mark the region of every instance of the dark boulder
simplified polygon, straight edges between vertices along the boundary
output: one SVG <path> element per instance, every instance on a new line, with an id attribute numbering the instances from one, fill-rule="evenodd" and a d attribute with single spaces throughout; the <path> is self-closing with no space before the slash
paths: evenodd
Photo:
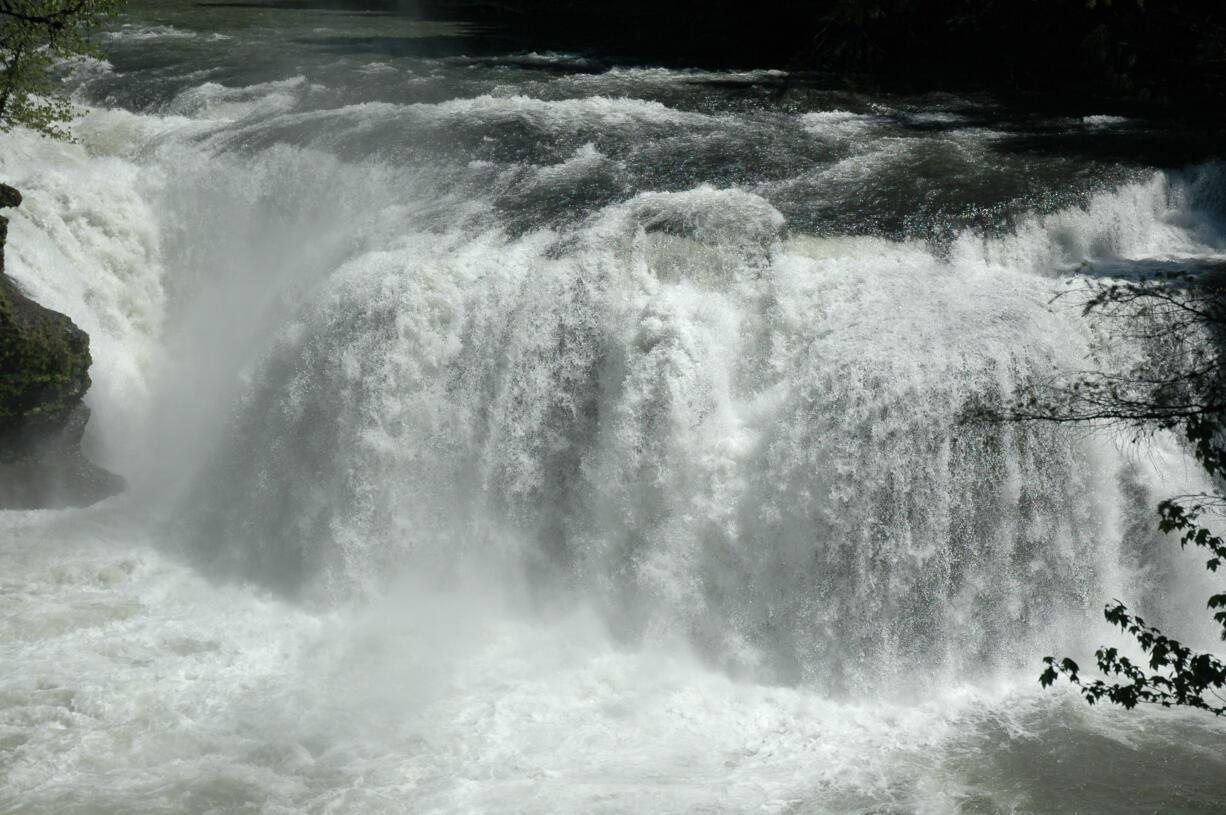
<path id="1" fill-rule="evenodd" d="M 4 272 L 4 251 L 8 220 L 0 215 L 0 509 L 54 508 L 90 505 L 123 489 L 123 480 L 86 459 L 79 447 L 90 413 L 82 400 L 90 385 L 89 369 L 91 362 L 88 335 L 63 314 L 47 309 L 25 296 Z M 16 190 L 0 183 L 0 207 L 19 206 L 22 197 Z"/>
<path id="2" fill-rule="evenodd" d="M 0 184 L 0 208 L 14 208 L 19 206 L 23 200 L 20 192 L 14 188 L 4 184 Z"/>

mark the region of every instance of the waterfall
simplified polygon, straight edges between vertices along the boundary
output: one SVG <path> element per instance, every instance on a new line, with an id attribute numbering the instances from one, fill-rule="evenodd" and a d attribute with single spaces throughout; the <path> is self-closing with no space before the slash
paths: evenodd
<path id="1" fill-rule="evenodd" d="M 420 569 L 443 580 L 469 568 L 514 575 L 543 603 L 562 595 L 592 600 L 626 640 L 684 633 L 715 662 L 736 673 L 843 688 L 887 685 L 923 666 L 937 679 L 1029 654 L 1028 636 L 1083 617 L 1120 584 L 1128 463 L 1107 441 L 1034 426 L 984 427 L 959 423 L 969 404 L 1009 401 L 1029 382 L 1085 364 L 1089 328 L 1077 312 L 1046 305 L 1082 257 L 1206 251 L 1213 221 L 1184 203 L 1221 171 L 1210 167 L 1187 179 L 1160 174 L 1096 196 L 1083 206 L 1031 218 L 999 238 L 962 235 L 944 252 L 917 240 L 815 237 L 786 230 L 784 217 L 759 194 L 707 186 L 676 193 L 646 193 L 603 206 L 573 225 L 510 235 L 475 216 L 444 230 L 431 212 L 418 225 L 412 179 L 376 163 L 340 164 L 311 149 L 278 148 L 250 156 L 194 156 L 191 140 L 153 148 L 171 176 L 154 188 L 138 168 L 112 159 L 119 172 L 64 174 L 60 190 L 30 178 L 32 220 L 47 217 L 42 236 L 20 221 L 14 269 L 23 281 L 67 242 L 47 203 L 94 174 L 93 226 L 69 245 L 108 246 L 73 282 L 97 302 L 109 267 L 146 277 L 95 313 L 62 295 L 100 336 L 101 358 L 136 381 L 94 394 L 102 426 L 141 404 L 132 394 L 153 388 L 151 446 L 174 457 L 151 466 L 158 489 L 176 472 L 172 538 L 206 569 L 323 602 L 383 591 L 383 576 Z M 166 321 L 164 350 L 156 351 L 158 320 Z M 132 203 L 143 190 L 155 204 Z"/>
<path id="2" fill-rule="evenodd" d="M 522 795 L 521 778 L 547 786 L 570 738 L 604 751 L 605 770 L 569 765 L 567 772 L 644 779 L 645 768 L 606 742 L 620 716 L 631 721 L 665 777 L 684 777 L 680 755 L 697 756 L 735 807 L 785 811 L 792 796 L 851 813 L 891 799 L 909 813 L 971 800 L 903 769 L 916 755 L 939 752 L 942 772 L 978 790 L 974 750 L 1065 719 L 1090 732 L 1080 708 L 1023 697 L 976 719 L 984 687 L 1033 685 L 1038 656 L 1102 641 L 1101 605 L 1113 596 L 1136 597 L 1159 618 L 1191 625 L 1201 594 L 1165 590 L 1199 579 L 1197 567 L 1154 531 L 1153 505 L 1198 477 L 1175 441 L 1161 435 L 1142 456 L 1124 438 L 1048 426 L 967 424 L 968 407 L 1007 404 L 1039 381 L 1086 366 L 1096 326 L 1052 297 L 1078 278 L 1145 261 L 1220 258 L 1226 251 L 1220 164 L 1180 172 L 1103 167 L 1096 178 L 1026 196 L 1031 173 L 1062 173 L 1062 159 L 994 158 L 997 134 L 959 114 L 868 103 L 803 111 L 718 104 L 697 96 L 783 76 L 618 69 L 594 76 L 560 55 L 533 55 L 512 63 L 414 63 L 408 77 L 444 76 L 450 90 L 391 100 L 325 83 L 311 65 L 237 84 L 225 76 L 131 77 L 103 66 L 83 86 L 82 144 L 43 143 L 20 131 L 0 136 L 0 176 L 27 195 L 11 226 L 9 269 L 22 286 L 90 331 L 95 349 L 91 449 L 132 483 L 130 493 L 91 513 L 5 521 L 33 564 L 54 540 L 137 539 L 142 555 L 71 549 L 76 567 L 46 566 L 72 585 L 131 587 L 105 619 L 143 644 L 122 676 L 140 676 L 140 658 L 208 686 L 150 702 L 168 720 L 182 714 L 239 752 L 242 781 L 214 779 L 195 730 L 141 755 L 175 800 L 204 773 L 215 805 L 268 795 L 287 811 L 382 811 L 392 801 L 452 812 Z M 204 42 L 164 25 L 120 30 L 118 43 Z M 950 209 L 978 172 L 991 174 L 1003 198 Z M 652 806 L 645 787 L 611 783 L 617 812 Z M 578 811 L 605 792 L 561 791 L 540 811 Z M 705 799 L 701 780 L 669 799 L 680 809 Z M 371 62 L 351 88 L 400 75 Z M 80 704 L 102 723 L 115 711 L 82 692 Z M 41 690 L 21 685 L 12 705 L 33 710 Z M 63 801 L 31 779 L 23 800 Z M 441 778 L 489 776 L 468 794 Z M 361 777 L 391 794 L 329 786 Z M 167 776 L 158 748 L 188 762 Z M 51 597 L 59 577 L 30 577 Z M 1092 116 L 1094 128 L 1124 127 L 1123 120 Z M 115 785 L 102 808 L 131 800 Z"/>

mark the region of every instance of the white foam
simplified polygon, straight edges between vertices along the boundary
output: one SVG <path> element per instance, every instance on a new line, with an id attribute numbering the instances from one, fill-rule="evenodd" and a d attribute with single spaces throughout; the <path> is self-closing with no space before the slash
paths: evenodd
<path id="1" fill-rule="evenodd" d="M 291 110 L 310 87 L 303 76 L 288 79 L 242 87 L 233 88 L 210 82 L 195 86 L 179 94 L 166 108 L 166 114 L 227 121 L 232 121 L 251 116 L 265 116 Z"/>
<path id="2" fill-rule="evenodd" d="M 1083 261 L 1097 259 L 1197 256 L 1220 254 L 1226 246 L 1218 225 L 1210 214 L 1187 211 L 1188 195 L 1199 180 L 1177 177 L 1174 183 L 1169 175 L 1156 173 L 1143 182 L 1132 183 L 1093 196 L 1087 204 L 1047 215 L 1028 217 L 1016 226 L 1013 234 L 1003 238 L 985 238 L 967 233 L 956 242 L 953 253 L 961 264 L 986 265 L 995 269 L 1026 269 L 1040 274 L 1065 275 Z M 1202 174 L 1212 175 L 1217 171 L 1209 167 Z"/>
<path id="3" fill-rule="evenodd" d="M 1093 128 L 1107 128 L 1116 127 L 1129 123 L 1128 119 L 1124 117 L 1109 115 L 1091 115 L 1082 117 L 1081 121 L 1085 126 Z"/>
<path id="4" fill-rule="evenodd" d="M 805 113 L 801 117 L 802 126 L 812 134 L 820 137 L 851 138 L 864 133 L 874 126 L 879 120 L 879 116 L 867 114 L 858 114 L 842 110 L 832 110 Z"/>
<path id="5" fill-rule="evenodd" d="M 119 42 L 138 42 L 169 40 L 199 40 L 214 42 L 229 40 L 229 36 L 219 33 L 213 32 L 205 34 L 180 29 L 170 25 L 142 25 L 129 23 L 123 25 L 118 28 L 104 33 L 103 37 L 108 40 Z"/>
<path id="6" fill-rule="evenodd" d="M 539 184 L 575 183 L 582 177 L 597 170 L 609 160 L 602 154 L 594 144 L 589 142 L 576 150 L 573 156 L 558 164 L 538 168 L 534 175 L 534 181 Z"/>
<path id="7" fill-rule="evenodd" d="M 707 115 L 670 108 L 659 102 L 623 97 L 614 98 L 595 96 L 574 99 L 546 100 L 520 95 L 499 96 L 483 95 L 475 98 L 451 100 L 435 104 L 420 104 L 411 106 L 410 111 L 424 118 L 447 120 L 472 120 L 492 123 L 522 119 L 545 131 L 572 131 L 578 128 L 605 127 L 628 127 L 638 125 L 707 126 L 718 119 Z"/>
<path id="8" fill-rule="evenodd" d="M 1007 686 L 933 693 L 920 703 L 834 701 L 805 690 L 739 683 L 699 665 L 682 641 L 629 650 L 611 644 L 600 622 L 585 614 L 529 623 L 474 587 L 407 585 L 369 607 L 315 613 L 236 587 L 217 586 L 112 527 L 42 526 L 4 517 L 0 544 L 0 663 L 21 668 L 0 673 L 1 806 L 33 812 L 69 811 L 86 791 L 92 807 L 131 812 L 161 799 L 185 813 L 258 808 L 265 812 L 532 811 L 558 813 L 603 809 L 649 813 L 691 811 L 784 813 L 803 807 L 842 814 L 884 805 L 919 812 L 949 812 L 976 800 L 1009 804 L 1042 773 L 995 759 L 994 741 L 1007 736 L 1020 752 L 1073 730 L 1093 734 L 1103 754 L 1127 762 L 1143 732 L 1147 743 L 1179 738 L 1192 723 L 1138 711 L 1125 718 L 1091 711 L 1067 696 Z M 1220 765 L 1179 753 L 1207 769 Z"/>

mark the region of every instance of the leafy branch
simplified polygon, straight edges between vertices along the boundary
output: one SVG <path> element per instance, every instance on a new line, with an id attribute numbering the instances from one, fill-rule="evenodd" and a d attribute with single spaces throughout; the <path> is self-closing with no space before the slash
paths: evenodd
<path id="1" fill-rule="evenodd" d="M 90 37 L 96 28 L 117 12 L 123 0 L 0 0 L 0 132 L 6 132 L 16 126 L 23 126 L 57 139 L 70 139 L 66 125 L 75 113 L 71 102 L 63 95 L 57 72 L 58 63 L 99 55 Z"/>
<path id="2" fill-rule="evenodd" d="M 971 417 L 991 421 L 1029 422 L 1036 421 L 1122 427 L 1133 430 L 1134 440 L 1162 429 L 1179 433 L 1207 477 L 1226 477 L 1226 372 L 1222 350 L 1226 337 L 1226 289 L 1221 271 L 1193 274 L 1182 272 L 1156 274 L 1133 280 L 1082 280 L 1056 300 L 1079 297 L 1081 314 L 1094 317 L 1108 337 L 1098 350 L 1099 368 L 1036 385 L 1027 398 L 1006 409 L 980 408 L 970 411 Z M 1102 678 L 1085 678 L 1076 660 L 1046 656 L 1039 683 L 1047 688 L 1062 677 L 1078 688 L 1088 703 L 1110 702 L 1131 710 L 1139 704 L 1196 709 L 1226 715 L 1226 701 L 1220 693 L 1226 685 L 1226 663 L 1215 654 L 1194 649 L 1146 622 L 1117 599 L 1105 607 L 1105 620 L 1132 639 L 1144 658 L 1137 661 L 1106 645 L 1095 651 L 1095 664 Z M 1205 516 L 1226 509 L 1226 495 L 1216 493 L 1167 499 L 1157 505 L 1159 531 L 1177 535 L 1182 548 L 1194 547 L 1207 553 L 1206 568 L 1216 574 L 1226 563 L 1226 541 L 1204 524 Z M 1226 591 L 1208 597 L 1207 607 L 1226 641 Z M 1110 359 L 1120 342 L 1141 349 L 1138 357 L 1120 367 Z"/>

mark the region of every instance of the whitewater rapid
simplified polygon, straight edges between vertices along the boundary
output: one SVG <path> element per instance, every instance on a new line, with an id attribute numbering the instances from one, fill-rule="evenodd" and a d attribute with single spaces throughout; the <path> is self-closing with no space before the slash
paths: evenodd
<path id="1" fill-rule="evenodd" d="M 1089 710 L 1070 693 L 1037 688 L 1039 656 L 1087 653 L 1110 636 L 1099 610 L 1112 596 L 1136 600 L 1164 623 L 1204 636 L 1199 565 L 1153 531 L 1155 502 L 1200 482 L 1175 441 L 1160 436 L 1142 455 L 1114 436 L 961 423 L 966 408 L 1005 402 L 1054 372 L 1085 367 L 1097 329 L 1052 297 L 1089 268 L 1226 256 L 1221 165 L 1167 171 L 1009 152 L 1003 113 L 966 100 L 876 100 L 787 89 L 785 73 L 616 68 L 558 53 L 443 59 L 311 51 L 310 35 L 338 21 L 305 11 L 299 41 L 226 16 L 168 21 L 147 9 L 111 35 L 112 63 L 88 66 L 77 144 L 53 144 L 19 131 L 0 136 L 0 176 L 26 195 L 10 226 L 8 269 L 25 289 L 90 332 L 95 360 L 88 452 L 131 482 L 129 492 L 85 511 L 0 513 L 0 813 L 748 812 L 875 813 L 1154 811 L 1178 788 L 1184 812 L 1211 811 L 1220 796 L 1222 729 L 1198 716 Z M 1125 119 L 1092 115 L 1043 127 L 1106 130 L 1133 126 Z M 242 62 L 275 42 L 280 62 Z"/>

